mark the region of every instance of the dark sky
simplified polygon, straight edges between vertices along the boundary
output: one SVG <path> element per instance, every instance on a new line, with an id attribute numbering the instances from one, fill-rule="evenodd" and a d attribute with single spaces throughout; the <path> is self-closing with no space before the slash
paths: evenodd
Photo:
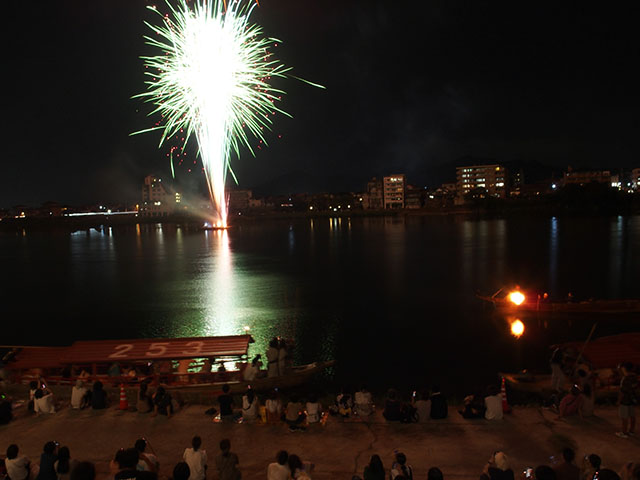
<path id="1" fill-rule="evenodd" d="M 323 91 L 289 78 L 281 83 L 287 94 L 280 106 L 294 117 L 276 116 L 269 148 L 259 150 L 255 159 L 247 152 L 233 163 L 242 187 L 290 183 L 292 191 L 301 188 L 333 190 L 362 189 L 369 176 L 405 171 L 413 184 L 431 184 L 431 168 L 467 155 L 503 160 L 534 160 L 558 166 L 640 166 L 639 129 L 639 12 L 616 2 L 581 2 L 538 2 L 339 0 L 262 0 L 252 19 L 264 26 L 265 33 L 283 41 L 274 52 L 296 75 L 327 86 Z M 0 175 L 0 208 L 22 203 L 35 205 L 50 199 L 73 203 L 137 199 L 143 175 L 151 172 L 170 177 L 166 148 L 157 150 L 158 132 L 130 138 L 129 133 L 153 124 L 145 115 L 149 107 L 129 97 L 144 90 L 141 55 L 150 52 L 143 40 L 144 20 L 154 19 L 141 0 L 60 0 L 56 1 L 13 2 L 5 9 L 4 36 L 3 165 Z M 201 167 L 190 149 L 187 161 L 176 172 L 184 187 L 201 184 Z"/>

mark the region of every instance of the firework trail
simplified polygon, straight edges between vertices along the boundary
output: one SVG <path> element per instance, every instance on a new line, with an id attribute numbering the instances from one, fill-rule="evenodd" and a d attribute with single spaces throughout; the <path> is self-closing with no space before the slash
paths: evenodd
<path id="1" fill-rule="evenodd" d="M 217 227 L 227 227 L 227 205 L 225 190 L 227 172 L 233 173 L 230 164 L 230 155 L 233 151 L 238 157 L 240 145 L 244 145 L 254 154 L 248 139 L 252 136 L 266 143 L 262 130 L 271 126 L 271 116 L 278 112 L 287 114 L 274 105 L 284 92 L 271 86 L 268 82 L 275 77 L 285 77 L 290 69 L 273 58 L 268 49 L 279 40 L 263 37 L 261 26 L 249 23 L 249 17 L 256 3 L 252 2 L 246 4 L 241 0 L 197 0 L 191 8 L 185 0 L 180 0 L 176 9 L 167 2 L 170 13 L 163 15 L 154 7 L 148 7 L 158 14 L 161 20 L 158 26 L 145 22 L 155 36 L 145 36 L 146 43 L 159 50 L 157 55 L 143 58 L 147 74 L 151 79 L 147 81 L 147 91 L 135 96 L 157 105 L 150 115 L 159 113 L 163 120 L 162 124 L 135 133 L 162 130 L 160 145 L 183 130 L 184 139 L 183 148 L 191 135 L 195 133 L 210 194 L 217 212 Z"/>

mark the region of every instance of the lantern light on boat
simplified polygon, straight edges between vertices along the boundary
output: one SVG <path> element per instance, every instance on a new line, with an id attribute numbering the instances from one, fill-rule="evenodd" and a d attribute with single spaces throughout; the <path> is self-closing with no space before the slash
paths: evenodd
<path id="1" fill-rule="evenodd" d="M 521 292 L 516 290 L 509 293 L 508 297 L 509 301 L 510 301 L 517 306 L 521 305 L 524 301 L 525 300 L 525 296 Z"/>
<path id="2" fill-rule="evenodd" d="M 511 323 L 511 334 L 516 337 L 519 338 L 524 333 L 525 327 L 522 321 L 518 319 L 517 319 Z"/>

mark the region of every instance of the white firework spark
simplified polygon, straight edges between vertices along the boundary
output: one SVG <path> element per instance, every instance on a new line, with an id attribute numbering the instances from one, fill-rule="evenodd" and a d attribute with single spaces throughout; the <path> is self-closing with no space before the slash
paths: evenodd
<path id="1" fill-rule="evenodd" d="M 147 43 L 159 50 L 158 55 L 143 58 L 150 80 L 146 82 L 149 90 L 137 96 L 157 105 L 151 114 L 160 114 L 163 118 L 162 124 L 142 131 L 162 130 L 160 145 L 168 139 L 184 130 L 185 144 L 193 133 L 196 137 L 210 194 L 217 212 L 217 227 L 227 227 L 227 204 L 225 189 L 227 172 L 233 173 L 230 167 L 230 156 L 233 151 L 239 157 L 240 146 L 244 145 L 253 153 L 250 143 L 250 135 L 266 143 L 262 130 L 271 126 L 271 117 L 277 112 L 287 114 L 274 105 L 284 92 L 271 86 L 269 82 L 273 77 L 285 77 L 289 69 L 273 58 L 268 49 L 279 40 L 264 37 L 260 26 L 248 22 L 255 3 L 246 4 L 241 0 L 197 0 L 191 8 L 185 0 L 180 0 L 176 9 L 168 3 L 170 13 L 163 15 L 154 7 L 148 7 L 160 15 L 161 21 L 158 26 L 145 22 L 156 36 L 145 36 Z"/>

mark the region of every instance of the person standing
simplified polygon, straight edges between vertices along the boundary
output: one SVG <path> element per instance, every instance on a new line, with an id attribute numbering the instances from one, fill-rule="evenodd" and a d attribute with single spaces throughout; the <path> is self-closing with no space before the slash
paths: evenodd
<path id="1" fill-rule="evenodd" d="M 268 364 L 267 369 L 267 375 L 269 378 L 278 376 L 279 374 L 278 362 L 279 358 L 278 345 L 278 341 L 276 337 L 270 341 L 266 354 Z"/>
<path id="2" fill-rule="evenodd" d="M 636 422 L 635 415 L 635 407 L 640 399 L 639 396 L 639 385 L 637 376 L 633 371 L 633 364 L 630 362 L 625 362 L 619 367 L 623 376 L 620 385 L 620 389 L 618 398 L 619 404 L 619 416 L 621 420 L 622 427 L 622 431 L 616 433 L 617 437 L 626 438 L 635 434 L 635 426 Z"/>
<path id="3" fill-rule="evenodd" d="M 192 448 L 186 448 L 183 454 L 183 458 L 189 467 L 190 473 L 189 480 L 205 480 L 207 465 L 207 455 L 205 450 L 201 449 L 202 439 L 198 436 L 194 436 L 192 440 Z"/>
<path id="4" fill-rule="evenodd" d="M 221 453 L 216 457 L 215 461 L 219 476 L 219 480 L 241 480 L 241 473 L 239 469 L 239 459 L 237 455 L 230 451 L 231 444 L 229 439 L 224 439 L 220 441 L 220 447 Z"/>

